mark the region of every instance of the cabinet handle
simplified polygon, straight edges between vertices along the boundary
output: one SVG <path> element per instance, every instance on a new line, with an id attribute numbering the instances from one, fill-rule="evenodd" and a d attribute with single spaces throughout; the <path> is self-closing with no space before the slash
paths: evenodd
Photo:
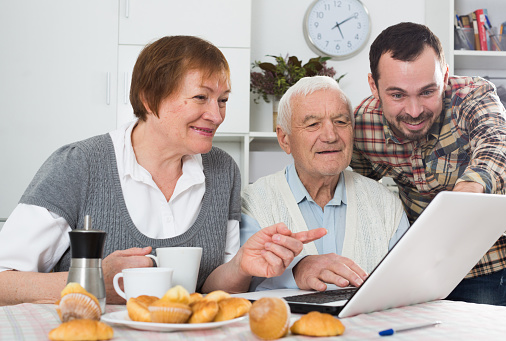
<path id="1" fill-rule="evenodd" d="M 127 104 L 128 102 L 128 72 L 125 72 L 124 75 L 124 104 Z"/>
<path id="2" fill-rule="evenodd" d="M 106 104 L 109 105 L 110 105 L 110 72 L 107 72 L 107 79 L 106 96 Z"/>
<path id="3" fill-rule="evenodd" d="M 125 17 L 128 18 L 129 18 L 129 0 L 125 0 Z"/>

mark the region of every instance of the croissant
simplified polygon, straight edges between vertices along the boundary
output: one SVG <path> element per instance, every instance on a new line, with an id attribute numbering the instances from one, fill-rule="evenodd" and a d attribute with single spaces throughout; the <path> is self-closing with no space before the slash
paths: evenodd
<path id="1" fill-rule="evenodd" d="M 97 340 L 108 340 L 112 338 L 114 333 L 112 328 L 103 322 L 87 319 L 75 319 L 67 322 L 64 322 L 54 329 L 50 331 L 48 336 L 50 340 L 88 340 L 92 341 Z"/>

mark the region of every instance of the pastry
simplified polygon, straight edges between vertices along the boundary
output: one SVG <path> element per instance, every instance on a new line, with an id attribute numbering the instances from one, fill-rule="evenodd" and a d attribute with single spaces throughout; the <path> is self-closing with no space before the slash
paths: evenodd
<path id="1" fill-rule="evenodd" d="M 155 296 L 142 295 L 135 298 L 131 298 L 127 301 L 126 305 L 129 317 L 132 321 L 147 322 L 152 322 L 149 309 L 148 310 L 149 305 L 158 300 L 159 298 Z"/>
<path id="2" fill-rule="evenodd" d="M 61 293 L 61 299 L 56 302 L 57 306 L 57 311 L 62 322 L 66 322 L 75 319 L 85 319 L 100 320 L 101 316 L 101 310 L 100 305 L 96 297 L 92 294 L 86 291 L 80 284 L 71 282 L 67 284 Z"/>
<path id="3" fill-rule="evenodd" d="M 322 313 L 314 311 L 303 316 L 293 324 L 290 330 L 294 334 L 304 335 L 311 336 L 337 336 L 343 334 L 345 329 L 344 325 L 342 324 L 340 320 L 327 313 Z"/>
<path id="4" fill-rule="evenodd" d="M 190 294 L 190 298 L 189 305 L 191 306 L 195 303 L 203 299 L 203 295 L 199 293 L 195 292 L 195 293 Z"/>
<path id="5" fill-rule="evenodd" d="M 287 303 L 283 298 L 273 297 L 264 297 L 254 302 L 249 311 L 250 330 L 261 339 L 268 340 L 277 339 L 287 335 L 289 329 L 290 319 L 290 309 Z"/>
<path id="6" fill-rule="evenodd" d="M 184 323 L 188 321 L 192 313 L 192 310 L 188 304 L 181 303 L 177 302 L 173 302 L 166 300 L 163 298 L 152 303 L 148 308 L 150 312 L 151 321 L 155 323 Z"/>
<path id="7" fill-rule="evenodd" d="M 216 315 L 218 314 L 219 308 L 218 302 L 209 300 L 201 300 L 194 303 L 191 307 L 193 312 L 189 320 L 189 323 L 207 323 L 213 321 Z"/>
<path id="8" fill-rule="evenodd" d="M 244 298 L 236 297 L 230 297 L 222 300 L 218 303 L 219 307 L 219 311 L 214 320 L 216 322 L 230 320 L 245 315 L 251 309 L 252 303 L 248 300 Z"/>
<path id="9" fill-rule="evenodd" d="M 188 292 L 185 288 L 180 285 L 176 285 L 167 291 L 161 299 L 162 300 L 171 302 L 180 303 L 188 305 L 190 301 L 190 296 Z"/>
<path id="10" fill-rule="evenodd" d="M 211 292 L 204 297 L 205 300 L 212 300 L 218 302 L 224 299 L 232 297 L 226 292 L 221 290 L 217 290 Z"/>
<path id="11" fill-rule="evenodd" d="M 56 328 L 50 331 L 48 336 L 50 340 L 108 340 L 112 338 L 114 333 L 112 328 L 103 322 L 87 319 L 75 319 L 68 322 L 65 322 Z"/>

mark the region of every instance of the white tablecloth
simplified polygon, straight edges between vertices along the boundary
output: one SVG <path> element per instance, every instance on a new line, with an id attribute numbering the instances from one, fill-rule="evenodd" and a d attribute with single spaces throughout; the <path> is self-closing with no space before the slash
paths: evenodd
<path id="1" fill-rule="evenodd" d="M 346 328 L 345 332 L 338 340 L 459 340 L 506 340 L 506 307 L 447 301 L 437 301 L 346 318 L 341 320 Z M 47 340 L 47 336 L 50 330 L 61 324 L 54 305 L 32 304 L 20 304 L 20 305 L 0 307 L 0 340 Z M 176 332 L 153 332 L 141 331 L 123 327 L 114 326 L 114 340 L 182 340 L 259 340 L 250 332 L 248 319 L 230 325 L 208 330 Z M 379 337 L 378 332 L 385 329 L 395 328 L 436 321 L 442 321 L 441 326 L 400 333 L 386 337 Z M 309 338 L 290 334 L 282 340 L 324 340 L 328 338 Z M 106 312 L 114 312 L 125 309 L 125 306 L 107 306 Z M 292 315 L 292 323 L 300 316 Z"/>

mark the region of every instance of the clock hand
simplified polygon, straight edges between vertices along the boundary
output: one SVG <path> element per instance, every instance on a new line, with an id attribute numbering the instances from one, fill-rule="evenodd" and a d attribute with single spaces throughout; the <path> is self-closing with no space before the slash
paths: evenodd
<path id="1" fill-rule="evenodd" d="M 343 40 L 344 38 L 344 36 L 341 30 L 340 25 L 341 25 L 346 22 L 354 18 L 356 18 L 356 16 L 354 15 L 346 19 L 339 23 L 337 21 L 336 24 L 334 27 L 331 28 L 333 29 L 337 27 L 342 37 Z"/>
<path id="2" fill-rule="evenodd" d="M 356 18 L 356 15 L 354 15 L 350 17 L 337 24 L 337 23 L 335 24 L 340 25 L 354 18 Z"/>
<path id="3" fill-rule="evenodd" d="M 344 36 L 341 30 L 340 25 L 340 24 L 336 22 L 336 25 L 333 27 L 331 28 L 333 29 L 337 27 L 342 37 L 343 40 L 344 38 Z"/>

